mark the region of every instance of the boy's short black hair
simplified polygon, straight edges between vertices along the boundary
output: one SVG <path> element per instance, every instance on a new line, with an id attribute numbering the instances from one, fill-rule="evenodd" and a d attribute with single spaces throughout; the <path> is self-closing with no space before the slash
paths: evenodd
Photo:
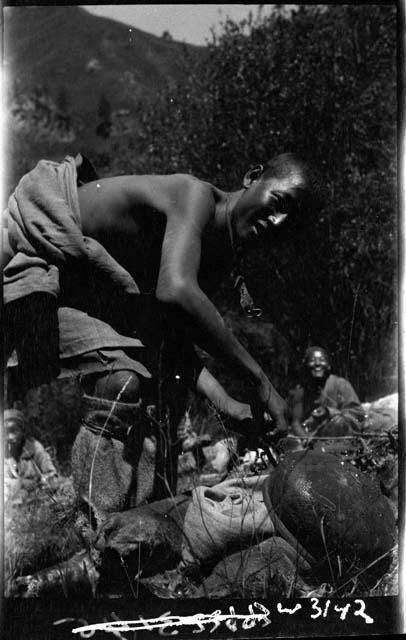
<path id="1" fill-rule="evenodd" d="M 264 166 L 264 178 L 273 177 L 280 179 L 284 179 L 292 177 L 298 173 L 302 176 L 304 185 L 293 190 L 295 191 L 300 190 L 301 209 L 310 209 L 313 214 L 321 208 L 323 199 L 324 199 L 319 178 L 308 162 L 298 155 L 291 152 L 287 152 L 274 157 Z"/>
<path id="2" fill-rule="evenodd" d="M 323 347 L 317 346 L 318 345 L 313 345 L 306 348 L 304 356 L 303 361 L 303 362 L 307 362 L 313 354 L 315 351 L 319 351 L 323 353 L 328 361 L 330 362 L 330 355 L 327 350 Z"/>
<path id="3" fill-rule="evenodd" d="M 23 429 L 25 425 L 25 417 L 23 412 L 19 410 L 15 409 L 6 409 L 3 416 L 3 420 L 6 430 L 13 430 L 17 427 L 18 428 Z"/>

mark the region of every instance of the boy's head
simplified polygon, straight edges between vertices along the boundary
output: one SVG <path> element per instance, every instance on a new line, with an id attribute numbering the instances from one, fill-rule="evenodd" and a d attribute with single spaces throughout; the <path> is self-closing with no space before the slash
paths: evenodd
<path id="1" fill-rule="evenodd" d="M 4 425 L 7 454 L 14 456 L 17 451 L 21 448 L 24 441 L 24 415 L 21 411 L 13 409 L 7 409 L 4 414 Z"/>
<path id="2" fill-rule="evenodd" d="M 267 235 L 274 228 L 282 224 L 298 222 L 301 218 L 305 218 L 312 208 L 319 205 L 320 189 L 309 165 L 293 153 L 285 153 L 272 158 L 265 166 L 258 165 L 249 170 L 244 177 L 243 184 L 244 190 L 241 196 L 234 206 L 232 215 L 234 231 L 239 240 L 244 241 Z"/>
<path id="3" fill-rule="evenodd" d="M 326 350 L 318 346 L 310 346 L 305 353 L 303 363 L 307 374 L 310 374 L 311 377 L 315 379 L 323 379 L 327 377 L 331 370 L 330 358 Z"/>

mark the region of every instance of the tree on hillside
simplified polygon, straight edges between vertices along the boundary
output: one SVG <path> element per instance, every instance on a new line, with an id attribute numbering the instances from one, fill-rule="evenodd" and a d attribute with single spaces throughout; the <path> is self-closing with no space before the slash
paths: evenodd
<path id="1" fill-rule="evenodd" d="M 58 125 L 65 130 L 67 131 L 71 128 L 72 120 L 70 110 L 71 106 L 71 102 L 68 91 L 65 87 L 61 87 L 58 93 L 56 98 L 57 114 L 56 114 Z"/>
<path id="2" fill-rule="evenodd" d="M 68 91 L 65 87 L 61 87 L 58 92 L 56 99 L 56 105 L 60 112 L 65 114 L 69 112 L 71 104 L 71 102 Z"/>
<path id="3" fill-rule="evenodd" d="M 111 115 L 112 111 L 110 102 L 104 93 L 102 93 L 99 100 L 98 111 L 98 115 L 101 121 L 98 124 L 96 130 L 97 135 L 106 138 L 110 135 L 111 125 Z"/>
<path id="4" fill-rule="evenodd" d="M 102 93 L 99 100 L 98 111 L 98 115 L 102 120 L 103 121 L 107 122 L 111 120 L 111 106 L 110 102 L 104 93 Z"/>
<path id="5" fill-rule="evenodd" d="M 184 83 L 162 95 L 161 100 L 146 113 L 138 143 L 145 149 L 135 169 L 158 172 L 189 171 L 224 188 L 238 188 L 247 165 L 268 159 L 271 155 L 292 149 L 308 158 L 320 170 L 328 197 L 321 215 L 296 242 L 265 248 L 247 261 L 248 279 L 269 318 L 299 354 L 309 342 L 321 343 L 334 353 L 338 371 L 349 376 L 362 395 L 390 389 L 395 366 L 394 338 L 396 328 L 396 13 L 392 5 L 301 5 L 289 15 L 280 9 L 269 16 L 250 17 L 239 23 L 227 19 L 220 37 L 214 36 L 204 61 L 188 58 L 189 72 Z"/>

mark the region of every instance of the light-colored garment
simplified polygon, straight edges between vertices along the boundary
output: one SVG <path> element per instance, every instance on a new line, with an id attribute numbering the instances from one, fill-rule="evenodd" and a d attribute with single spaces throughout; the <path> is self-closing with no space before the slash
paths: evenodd
<path id="1" fill-rule="evenodd" d="M 335 423 L 331 423 L 331 433 L 321 433 L 318 435 L 344 435 L 348 432 L 357 431 L 362 427 L 362 423 L 364 419 L 364 410 L 356 393 L 349 381 L 343 378 L 330 373 L 323 387 L 318 394 L 312 392 L 301 385 L 297 385 L 289 394 L 288 405 L 294 419 L 302 422 L 310 417 L 313 410 L 319 407 L 323 407 L 330 410 L 330 415 Z M 326 429 L 329 429 L 329 424 L 326 420 Z M 337 433 L 333 433 L 336 426 L 338 430 Z"/>
<path id="2" fill-rule="evenodd" d="M 398 409 L 399 399 L 398 392 L 390 395 L 382 397 L 371 402 L 367 402 L 362 405 L 365 412 L 365 420 L 364 427 L 365 431 L 378 432 L 378 433 L 398 427 Z"/>
<path id="3" fill-rule="evenodd" d="M 237 544 L 241 548 L 260 543 L 264 539 L 274 534 L 274 526 L 263 499 L 262 488 L 263 483 L 267 476 L 256 476 L 244 478 L 235 478 L 227 480 L 213 487 L 200 486 L 193 490 L 191 503 L 188 508 L 184 523 L 182 551 L 182 558 L 185 563 L 192 564 L 212 560 Z"/>
<path id="4" fill-rule="evenodd" d="M 318 406 L 322 406 L 328 408 L 332 408 L 340 410 L 355 405 L 360 406 L 360 401 L 351 384 L 344 378 L 330 374 L 326 380 L 324 386 L 321 390 L 320 394 L 312 404 L 308 406 L 306 390 L 302 385 L 297 385 L 290 393 L 289 401 L 290 407 L 299 403 L 303 403 L 303 412 L 302 419 L 309 417 L 311 410 Z"/>
<path id="5" fill-rule="evenodd" d="M 126 295 L 139 295 L 139 289 L 132 277 L 97 241 L 82 234 L 77 187 L 78 170 L 83 158 L 79 155 L 75 158 L 68 156 L 62 163 L 40 161 L 34 169 L 23 177 L 9 200 L 8 207 L 4 213 L 3 223 L 7 229 L 7 238 L 9 249 L 14 255 L 4 269 L 4 299 L 6 303 L 35 292 L 46 292 L 59 297 L 60 275 L 82 274 L 85 281 L 88 273 L 97 274 L 98 282 Z M 144 348 L 142 342 L 134 337 L 121 335 L 112 326 L 78 308 L 63 306 L 58 309 L 59 339 L 59 354 L 61 362 L 61 376 L 112 370 L 119 368 L 131 370 L 145 377 L 151 377 L 149 371 L 135 356 L 134 349 Z M 120 351 L 120 356 L 110 352 L 106 357 L 106 366 L 83 355 L 105 349 Z M 7 363 L 10 368 L 18 364 L 15 351 Z M 132 349 L 130 354 L 124 353 L 125 349 Z M 86 293 L 87 285 L 84 280 L 83 287 Z M 76 362 L 81 355 L 83 362 Z M 66 292 L 63 300 L 66 306 Z M 70 303 L 76 307 L 75 300 Z M 72 291 L 73 297 L 78 292 Z"/>
<path id="6" fill-rule="evenodd" d="M 130 274 L 112 258 L 104 248 L 94 239 L 83 236 L 82 232 L 77 187 L 77 170 L 83 161 L 80 154 L 74 158 L 69 156 L 61 163 L 43 160 L 38 163 L 35 168 L 24 176 L 9 199 L 8 206 L 3 215 L 3 226 L 7 228 L 8 245 L 14 255 L 4 268 L 4 299 L 6 303 L 35 292 L 46 292 L 58 297 L 60 290 L 60 272 L 64 269 L 69 276 L 69 271 L 86 267 L 88 263 L 106 279 L 110 280 L 115 287 L 121 287 L 127 293 L 139 293 L 139 289 Z"/>
<path id="7" fill-rule="evenodd" d="M 6 458 L 4 467 L 6 479 L 17 479 L 33 481 L 38 480 L 47 479 L 58 475 L 55 467 L 49 454 L 40 442 L 32 438 L 26 438 L 20 458 L 17 461 L 13 458 Z"/>
<path id="8" fill-rule="evenodd" d="M 351 407 L 359 406 L 360 402 L 359 398 L 349 381 L 342 377 L 330 374 L 327 379 L 321 394 L 321 405 L 341 410 Z"/>
<path id="9" fill-rule="evenodd" d="M 121 335 L 109 325 L 101 320 L 76 309 L 61 306 L 58 310 L 59 336 L 60 378 L 119 370 L 133 371 L 145 378 L 150 378 L 151 374 L 135 355 L 144 349 L 143 344 L 139 339 L 128 336 Z M 11 368 L 18 366 L 17 355 L 14 350 L 6 365 Z"/>
<path id="10" fill-rule="evenodd" d="M 370 402 L 363 403 L 363 407 L 366 411 L 371 410 L 378 410 L 380 409 L 394 411 L 398 412 L 399 398 L 398 392 L 382 397 Z"/>
<path id="11" fill-rule="evenodd" d="M 58 308 L 58 320 L 60 336 L 60 345 L 59 350 L 61 359 L 73 357 L 96 349 L 107 348 L 114 348 L 118 349 L 129 348 L 141 349 L 144 345 L 139 339 L 128 336 L 121 335 L 108 324 L 100 319 L 91 316 L 84 312 L 73 308 L 65 307 Z"/>

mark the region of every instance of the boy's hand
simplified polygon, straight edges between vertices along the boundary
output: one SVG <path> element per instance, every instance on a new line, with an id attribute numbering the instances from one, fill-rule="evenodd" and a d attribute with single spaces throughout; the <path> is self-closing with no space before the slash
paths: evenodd
<path id="1" fill-rule="evenodd" d="M 266 413 L 270 416 L 274 424 L 274 431 L 282 433 L 286 433 L 288 428 L 287 427 L 286 415 L 287 407 L 286 403 L 269 382 L 267 385 L 262 385 L 259 391 L 260 400 Z"/>

